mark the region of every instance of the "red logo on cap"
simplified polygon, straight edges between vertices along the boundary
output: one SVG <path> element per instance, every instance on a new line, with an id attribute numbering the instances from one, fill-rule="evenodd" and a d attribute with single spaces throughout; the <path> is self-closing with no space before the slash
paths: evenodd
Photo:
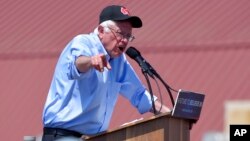
<path id="1" fill-rule="evenodd" d="M 121 13 L 123 13 L 125 15 L 130 15 L 128 9 L 124 7 L 121 7 Z"/>

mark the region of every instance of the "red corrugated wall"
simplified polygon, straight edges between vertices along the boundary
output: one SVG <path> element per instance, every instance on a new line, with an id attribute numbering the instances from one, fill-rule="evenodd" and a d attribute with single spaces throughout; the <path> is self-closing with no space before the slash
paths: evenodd
<path id="1" fill-rule="evenodd" d="M 191 141 L 201 141 L 204 134 L 210 131 L 224 131 L 224 102 L 230 100 L 250 100 L 249 90 L 250 69 L 249 65 L 250 55 L 250 1 L 246 0 L 202 0 L 190 0 L 126 1 L 119 0 L 101 1 L 73 0 L 56 1 L 50 0 L 39 1 L 29 0 L 1 0 L 0 5 L 0 73 L 1 77 L 0 82 L 0 125 L 1 140 L 8 140 L 15 141 L 22 140 L 23 136 L 28 135 L 39 135 L 42 131 L 42 110 L 58 56 L 63 48 L 72 37 L 78 34 L 91 32 L 97 26 L 99 13 L 103 7 L 109 4 L 121 4 L 127 6 L 132 14 L 140 15 L 143 21 L 143 28 L 134 30 L 136 40 L 130 45 L 138 48 L 142 54 L 152 65 L 169 85 L 176 89 L 180 88 L 195 91 L 204 92 L 206 96 L 200 119 L 193 127 L 191 134 Z M 151 114 L 139 115 L 129 104 L 126 100 L 120 97 L 114 114 L 110 128 L 114 128 L 126 122 L 142 117 L 146 118 L 153 115 Z M 161 87 L 164 103 L 171 106 L 169 98 L 164 88 Z M 137 64 L 131 60 L 132 64 L 135 68 L 143 82 L 146 84 L 144 79 Z M 153 83 L 155 94 L 159 96 L 158 91 Z"/>

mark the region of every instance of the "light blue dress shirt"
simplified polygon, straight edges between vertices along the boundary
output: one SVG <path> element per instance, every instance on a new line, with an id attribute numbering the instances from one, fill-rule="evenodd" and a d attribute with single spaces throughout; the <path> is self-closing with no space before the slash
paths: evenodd
<path id="1" fill-rule="evenodd" d="M 48 94 L 43 113 L 43 121 L 44 127 L 62 128 L 76 131 L 88 135 L 95 134 L 107 130 L 117 99 L 119 93 L 120 94 L 129 100 L 133 106 L 137 108 L 140 113 L 144 113 L 150 110 L 152 105 L 149 93 L 143 85 L 127 60 L 124 54 L 117 58 L 111 59 L 96 34 L 93 33 L 89 34 L 82 34 L 77 36 L 71 41 L 68 44 L 61 54 L 58 61 Z M 84 73 L 79 73 L 75 65 L 76 58 L 82 55 L 87 56 L 93 56 L 101 53 L 106 55 L 112 69 L 108 71 L 106 67 L 104 72 L 99 72 L 93 68 Z"/>

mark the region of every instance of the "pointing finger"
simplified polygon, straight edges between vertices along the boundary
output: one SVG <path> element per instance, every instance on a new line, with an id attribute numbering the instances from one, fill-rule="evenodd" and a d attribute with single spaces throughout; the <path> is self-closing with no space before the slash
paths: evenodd
<path id="1" fill-rule="evenodd" d="M 103 53 L 101 56 L 103 64 L 103 67 L 105 67 L 110 70 L 111 69 L 111 65 L 110 64 L 107 60 L 105 55 Z"/>
<path id="2" fill-rule="evenodd" d="M 106 67 L 107 69 L 111 70 L 111 66 L 109 62 L 107 62 Z"/>

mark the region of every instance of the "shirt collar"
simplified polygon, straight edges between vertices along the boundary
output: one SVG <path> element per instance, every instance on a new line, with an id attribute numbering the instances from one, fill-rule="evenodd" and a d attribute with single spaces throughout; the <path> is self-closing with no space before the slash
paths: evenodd
<path id="1" fill-rule="evenodd" d="M 105 48 L 101 42 L 97 34 L 93 32 L 89 34 L 92 35 L 94 38 L 96 42 L 95 46 L 97 46 L 100 51 L 100 52 L 104 54 L 108 62 L 109 61 L 112 59 L 108 53 L 107 52 Z"/>

